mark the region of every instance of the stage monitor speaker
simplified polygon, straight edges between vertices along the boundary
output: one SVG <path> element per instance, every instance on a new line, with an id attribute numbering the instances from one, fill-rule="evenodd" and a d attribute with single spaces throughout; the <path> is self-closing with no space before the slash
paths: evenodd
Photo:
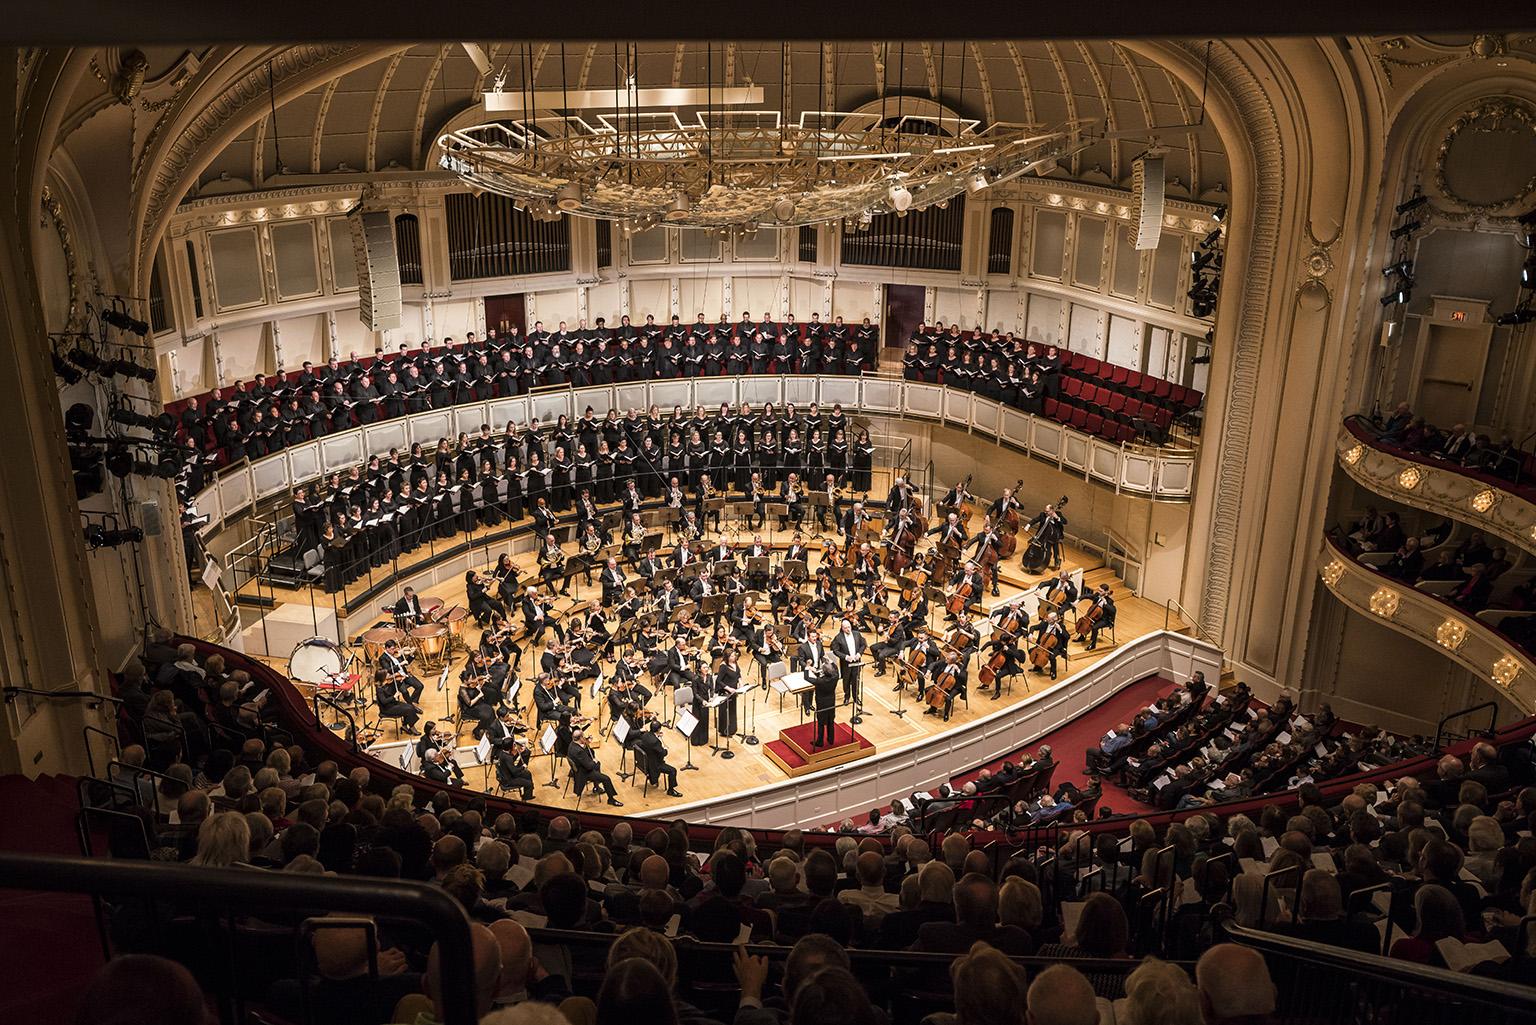
<path id="1" fill-rule="evenodd" d="M 1164 161 L 1161 156 L 1142 156 L 1135 161 L 1133 183 L 1135 202 L 1133 217 L 1137 224 L 1134 248 L 1139 251 L 1156 250 L 1159 244 L 1163 218 L 1165 194 L 1165 174 Z"/>
<path id="2" fill-rule="evenodd" d="M 359 309 L 361 322 L 371 330 L 380 331 L 399 328 L 402 322 L 401 286 L 392 215 L 388 210 L 366 210 L 359 207 L 348 215 L 359 289 Z"/>

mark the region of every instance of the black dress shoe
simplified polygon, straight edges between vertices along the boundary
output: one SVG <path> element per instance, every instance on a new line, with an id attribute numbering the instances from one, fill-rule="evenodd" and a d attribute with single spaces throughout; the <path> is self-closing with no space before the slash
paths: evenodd
<path id="1" fill-rule="evenodd" d="M 609 797 L 607 801 L 608 805 L 615 807 L 623 807 L 622 802 L 613 797 Z"/>
<path id="2" fill-rule="evenodd" d="M 681 797 L 684 795 L 678 790 L 674 788 L 666 790 L 667 796 L 674 797 Z"/>

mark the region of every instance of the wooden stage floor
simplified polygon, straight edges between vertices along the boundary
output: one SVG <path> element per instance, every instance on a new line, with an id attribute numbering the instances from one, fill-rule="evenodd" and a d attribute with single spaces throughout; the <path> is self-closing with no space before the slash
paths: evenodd
<path id="1" fill-rule="evenodd" d="M 765 755 L 765 744 L 778 738 L 780 730 L 804 721 L 794 701 L 788 699 L 781 710 L 778 695 L 756 689 L 743 697 L 739 712 L 741 729 L 755 733 L 762 743 L 748 746 L 739 735 L 730 744 L 735 756 L 727 760 L 703 746 L 689 750 L 681 735 L 670 729 L 663 734 L 669 762 L 680 769 L 689 759 L 698 770 L 679 773 L 680 798 L 667 797 L 663 788 L 654 787 L 642 798 L 639 776 L 632 785 L 617 778 L 622 746 L 609 735 L 604 701 L 603 740 L 597 751 L 604 770 L 613 776 L 619 797 L 627 811 L 655 814 L 671 808 L 787 780 L 787 775 Z M 950 723 L 923 713 L 925 706 L 909 691 L 893 694 L 894 669 L 877 678 L 870 663 L 862 675 L 865 714 L 857 730 L 882 753 L 920 743 L 941 732 L 1018 702 L 1053 685 L 1049 677 L 1026 673 L 1007 680 L 1001 700 L 980 694 L 973 660 L 969 702 L 956 701 Z M 1110 582 L 1117 602 L 1117 639 L 1121 644 L 1165 626 L 1165 607 L 1131 595 L 1121 580 L 1094 558 L 1068 546 L 1063 554 L 1066 568 L 1083 567 L 1085 588 Z M 448 683 L 440 693 L 435 688 L 436 673 L 418 672 L 427 686 L 422 707 L 451 731 L 452 702 L 465 655 L 454 655 Z M 530 766 L 538 788 L 533 800 L 548 804 L 573 803 L 561 793 L 566 779 L 563 765 L 555 773 L 561 789 L 543 787 L 551 777 L 552 758 L 536 755 Z M 1103 637 L 1097 650 L 1090 652 L 1074 641 L 1059 670 L 1063 678 L 1111 654 L 1116 648 Z M 985 606 L 1010 598 L 1041 578 L 1023 573 L 1016 558 L 1002 569 L 999 598 L 985 597 Z M 527 647 L 522 660 L 520 703 L 530 707 L 533 681 L 542 647 Z M 560 612 L 589 597 L 595 601 L 600 588 L 581 584 L 579 576 L 572 580 L 571 597 L 556 602 Z M 466 600 L 462 581 L 425 589 L 423 593 L 438 596 L 451 605 Z M 465 766 L 467 786 L 478 789 L 495 786 L 492 770 Z M 658 693 L 648 707 L 670 718 L 670 700 Z M 458 744 L 473 745 L 470 721 L 460 727 Z M 379 741 L 397 740 L 394 721 L 385 722 Z M 466 642 L 473 648 L 480 635 L 471 620 L 466 626 Z M 535 569 L 532 554 L 515 559 L 526 574 Z M 936 629 L 943 629 L 943 609 L 938 607 L 930 621 Z M 583 808 L 606 808 L 589 795 L 582 800 Z M 584 694 L 582 714 L 593 714 L 594 701 Z M 285 659 L 270 659 L 275 668 L 286 670 Z M 1187 625 L 1175 617 L 1168 625 L 1178 630 Z M 749 679 L 756 679 L 756 666 L 748 665 Z M 382 614 L 368 626 L 385 622 Z M 317 590 L 316 599 L 328 600 Z"/>

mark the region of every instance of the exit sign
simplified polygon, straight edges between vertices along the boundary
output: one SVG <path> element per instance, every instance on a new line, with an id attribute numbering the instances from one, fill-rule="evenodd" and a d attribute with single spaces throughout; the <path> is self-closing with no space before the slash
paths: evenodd
<path id="1" fill-rule="evenodd" d="M 1468 318 L 1465 310 L 1453 310 L 1450 314 L 1450 320 L 1454 322 L 1463 322 Z"/>

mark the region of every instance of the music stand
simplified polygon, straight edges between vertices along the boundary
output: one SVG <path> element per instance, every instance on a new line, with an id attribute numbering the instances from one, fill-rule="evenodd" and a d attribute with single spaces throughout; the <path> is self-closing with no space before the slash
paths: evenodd
<path id="1" fill-rule="evenodd" d="M 783 569 L 788 573 L 789 579 L 797 583 L 806 579 L 808 575 L 807 560 L 800 559 L 798 560 L 786 560 L 783 565 Z"/>
<path id="2" fill-rule="evenodd" d="M 724 610 L 731 596 L 717 593 L 705 596 L 701 599 L 700 611 L 702 615 L 709 616 L 713 621 L 717 621 L 720 615 Z"/>
<path id="3" fill-rule="evenodd" d="M 773 535 L 776 529 L 772 524 L 786 522 L 789 516 L 789 507 L 787 503 L 779 502 L 767 502 L 764 506 L 764 517 L 770 522 L 770 543 L 773 543 Z"/>
<path id="4" fill-rule="evenodd" d="M 692 732 L 699 722 L 689 709 L 683 706 L 691 704 L 694 698 L 693 687 L 683 686 L 675 689 L 673 697 L 677 715 L 673 726 L 684 736 L 687 744 L 687 763 L 678 771 L 697 771 L 698 767 L 691 762 Z"/>

